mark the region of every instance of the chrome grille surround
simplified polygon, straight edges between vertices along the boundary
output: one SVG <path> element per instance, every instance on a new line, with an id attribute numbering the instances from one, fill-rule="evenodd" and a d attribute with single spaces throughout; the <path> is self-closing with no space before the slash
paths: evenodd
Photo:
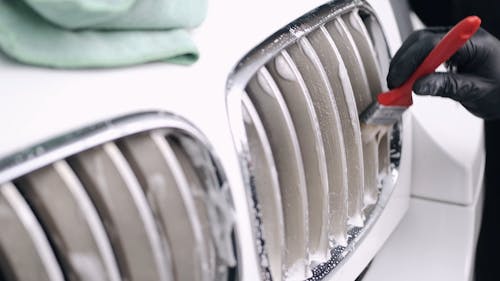
<path id="1" fill-rule="evenodd" d="M 358 11 L 369 33 L 372 47 L 376 50 L 376 61 L 380 69 L 379 78 L 384 77 L 387 72 L 390 57 L 387 45 L 383 34 L 374 11 L 366 2 L 358 0 L 341 0 L 331 2 L 320 7 L 299 18 L 275 33 L 249 52 L 236 66 L 228 78 L 227 87 L 227 95 L 228 113 L 236 149 L 239 155 L 240 164 L 249 197 L 253 199 L 253 204 L 250 208 L 255 215 L 254 234 L 257 242 L 256 246 L 261 259 L 261 272 L 263 280 L 275 280 L 286 279 L 285 272 L 276 273 L 276 265 L 274 271 L 267 247 L 270 241 L 266 241 L 265 221 L 262 204 L 263 190 L 259 200 L 259 190 L 256 171 L 259 160 L 252 159 L 262 157 L 257 155 L 251 142 L 256 142 L 245 132 L 251 127 L 262 127 L 261 120 L 255 120 L 255 113 L 248 115 L 248 103 L 252 107 L 259 107 L 254 103 L 263 104 L 251 96 L 253 84 L 263 76 L 262 72 L 272 71 L 276 72 L 271 63 L 279 58 L 283 61 L 288 60 L 291 49 L 298 45 L 302 45 L 305 38 L 312 40 L 310 36 L 319 30 L 325 30 L 325 26 L 347 16 L 350 12 Z M 345 244 L 337 243 L 330 251 L 330 258 L 326 261 L 312 266 L 312 276 L 307 276 L 307 280 L 321 280 L 340 266 L 349 260 L 349 253 L 356 250 L 356 244 L 361 243 L 368 234 L 393 192 L 397 179 L 401 153 L 401 122 L 395 125 L 382 142 L 387 142 L 387 151 L 380 151 L 376 153 L 388 153 L 386 162 L 380 164 L 386 171 L 379 170 L 376 180 L 378 180 L 376 199 L 364 197 L 363 223 L 349 221 Z M 276 181 L 280 177 L 272 174 L 279 173 L 280 166 L 274 171 L 270 171 L 271 178 L 270 182 Z M 372 97 L 385 87 L 384 83 L 380 82 L 383 87 L 370 89 Z M 265 137 L 271 131 L 262 129 L 259 138 Z M 273 146 L 268 144 L 260 152 L 268 150 Z M 309 253 L 306 248 L 304 259 L 309 259 Z M 369 80 L 373 81 L 376 73 L 371 73 Z M 367 65 L 371 70 L 375 65 Z M 277 87 L 273 85 L 267 88 L 273 89 Z M 262 119 L 261 114 L 257 114 L 258 118 Z M 266 139 L 259 143 L 267 143 Z M 358 109 L 358 115 L 363 110 Z M 298 61 L 292 59 L 293 64 Z M 361 66 L 366 66 L 362 61 Z M 270 166 L 275 166 L 273 161 Z M 274 76 L 273 80 L 279 79 Z M 284 213 L 287 208 L 283 207 Z M 367 192 L 363 191 L 365 197 Z M 281 260 L 281 256 L 276 259 Z"/>
<path id="2" fill-rule="evenodd" d="M 109 168 L 117 168 L 121 173 L 119 179 L 134 183 L 132 191 L 134 199 L 143 197 L 143 201 L 134 201 L 143 217 L 151 216 L 150 224 L 146 223 L 145 232 L 153 228 L 157 232 L 140 237 L 151 242 L 156 261 L 154 270 L 159 272 L 160 279 L 153 277 L 147 271 L 153 271 L 153 265 L 136 270 L 134 281 L 148 275 L 151 280 L 179 280 L 178 266 L 175 262 L 176 254 L 172 255 L 170 243 L 164 229 L 166 221 L 161 222 L 152 198 L 145 190 L 144 183 L 140 181 L 136 170 L 126 166 L 132 165 L 132 159 L 125 156 L 123 145 L 134 146 L 124 143 L 134 139 L 155 138 L 172 148 L 171 155 L 185 177 L 186 185 L 192 188 L 195 180 L 202 191 L 191 191 L 188 195 L 196 205 L 196 210 L 187 210 L 198 214 L 203 207 L 206 215 L 194 226 L 204 232 L 204 245 L 213 259 L 213 264 L 207 264 L 210 268 L 210 274 L 198 274 L 199 280 L 237 280 L 238 272 L 235 247 L 237 237 L 234 231 L 234 210 L 225 174 L 210 144 L 198 129 L 181 117 L 166 112 L 140 112 L 101 122 L 50 140 L 4 158 L 0 159 L 0 207 L 5 207 L 14 201 L 12 216 L 21 216 L 17 219 L 35 236 L 25 238 L 34 242 L 40 258 L 50 280 L 72 279 L 71 274 L 85 274 L 88 279 L 97 268 L 92 267 L 84 272 L 67 269 L 76 264 L 71 257 L 60 257 L 61 235 L 48 232 L 46 223 L 54 223 L 43 218 L 49 210 L 39 208 L 39 194 L 33 195 L 41 183 L 62 180 L 66 182 L 69 191 L 77 202 L 66 206 L 77 205 L 91 213 L 90 231 L 99 233 L 91 235 L 93 240 L 98 236 L 97 251 L 101 252 L 109 280 L 131 280 L 132 270 L 123 261 L 131 257 L 133 252 L 124 253 L 123 240 L 120 248 L 116 246 L 121 235 L 117 227 L 117 216 L 111 221 L 112 213 L 101 212 L 105 206 L 109 207 L 119 196 L 107 201 L 103 197 L 103 179 L 98 177 L 98 169 L 92 170 L 96 156 L 110 156 L 109 161 L 117 160 L 118 164 L 106 166 L 106 180 L 113 180 L 109 175 L 113 173 Z M 0 258 L 4 263 L 7 274 L 14 274 L 4 249 L 0 248 Z M 209 272 L 200 264 L 189 271 L 197 271 L 196 267 L 200 267 L 201 272 Z M 85 169 L 91 172 L 85 180 L 83 174 Z M 137 149 L 141 158 L 142 147 Z M 84 266 L 87 260 L 80 260 Z M 120 185 L 126 190 L 126 184 Z M 116 223 L 110 227 L 107 223 Z M 158 241 L 160 245 L 150 241 Z M 62 255 L 70 255 L 64 251 Z"/>

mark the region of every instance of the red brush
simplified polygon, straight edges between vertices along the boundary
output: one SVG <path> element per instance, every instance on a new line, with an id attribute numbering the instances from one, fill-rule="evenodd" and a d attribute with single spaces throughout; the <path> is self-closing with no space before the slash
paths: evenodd
<path id="1" fill-rule="evenodd" d="M 373 104 L 364 112 L 360 116 L 361 121 L 367 124 L 386 125 L 390 125 L 396 123 L 400 118 L 403 112 L 413 103 L 412 98 L 412 90 L 414 82 L 422 77 L 434 72 L 438 66 L 445 62 L 459 50 L 474 34 L 479 28 L 482 20 L 476 16 L 468 16 L 457 24 L 445 35 L 428 55 L 411 76 L 399 87 L 383 93 L 378 96 L 378 101 Z"/>

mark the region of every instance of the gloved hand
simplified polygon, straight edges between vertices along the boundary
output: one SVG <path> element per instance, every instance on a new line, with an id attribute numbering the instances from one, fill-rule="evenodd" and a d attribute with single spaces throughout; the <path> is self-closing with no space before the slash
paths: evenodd
<path id="1" fill-rule="evenodd" d="M 413 87 L 415 94 L 448 97 L 459 102 L 474 115 L 488 120 L 500 118 L 500 41 L 483 29 L 479 29 L 475 35 L 446 63 L 455 71 L 443 73 L 434 73 L 417 80 Z M 410 35 L 391 61 L 389 73 L 387 79 L 389 88 L 394 88 L 404 83 L 449 29 L 450 28 L 438 27 L 417 31 Z"/>

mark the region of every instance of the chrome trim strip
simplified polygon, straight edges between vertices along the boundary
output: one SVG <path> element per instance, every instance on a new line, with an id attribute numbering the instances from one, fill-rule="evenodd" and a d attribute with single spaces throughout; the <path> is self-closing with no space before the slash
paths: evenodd
<path id="1" fill-rule="evenodd" d="M 40 168 L 93 147 L 127 136 L 146 131 L 156 129 L 167 128 L 180 133 L 185 132 L 200 141 L 212 154 L 213 150 L 201 133 L 191 124 L 179 116 L 168 113 L 152 111 L 150 112 L 142 112 L 123 116 L 94 124 L 83 128 L 51 139 L 0 159 L 0 183 L 5 183 Z"/>
<path id="2" fill-rule="evenodd" d="M 35 259 L 39 258 L 40 262 L 43 267 L 38 270 L 42 271 L 43 270 L 48 280 L 55 281 L 64 281 L 64 275 L 59 266 L 58 262 L 50 245 L 49 241 L 37 219 L 26 201 L 12 183 L 4 183 L 0 188 L 0 197 L 2 197 L 6 204 L 9 204 L 11 209 L 15 214 L 19 222 L 24 228 L 26 230 L 26 234 L 31 238 L 34 249 L 38 255 L 31 258 Z M 41 274 L 37 277 L 43 280 L 45 280 Z M 0 247 L 3 242 L 11 243 L 8 241 L 0 241 Z M 21 270 L 28 270 L 25 266 Z"/>
<path id="3" fill-rule="evenodd" d="M 325 23 L 330 21 L 340 15 L 357 7 L 366 11 L 373 15 L 373 10 L 361 0 L 338 0 L 323 5 L 313 10 L 274 33 L 244 56 L 242 60 L 238 63 L 230 74 L 226 86 L 228 94 L 234 92 L 241 93 L 245 86 L 258 69 L 284 49 L 295 42 L 301 37 L 309 33 Z M 267 52 L 260 52 L 263 48 Z"/>
<path id="4" fill-rule="evenodd" d="M 256 217 L 263 218 L 258 221 L 263 225 L 263 239 L 270 241 L 266 243 L 269 250 L 267 254 L 270 261 L 271 273 L 273 280 L 282 280 L 284 262 L 286 253 L 285 240 L 285 231 L 283 210 L 277 172 L 274 159 L 271 150 L 269 142 L 263 126 L 254 107 L 246 94 L 242 98 L 245 127 L 249 136 L 249 150 L 259 156 L 254 159 L 255 165 L 250 168 L 250 172 L 255 174 L 254 182 L 256 183 L 256 190 L 258 198 L 260 198 L 260 204 L 256 205 Z M 266 225 L 265 221 L 273 222 Z"/>

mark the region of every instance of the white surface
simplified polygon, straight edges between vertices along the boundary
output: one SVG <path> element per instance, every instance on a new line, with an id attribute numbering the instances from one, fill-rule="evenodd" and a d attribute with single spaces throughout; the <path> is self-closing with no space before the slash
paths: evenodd
<path id="1" fill-rule="evenodd" d="M 411 109 L 413 114 L 413 137 L 414 141 L 413 152 L 413 180 L 412 194 L 419 197 L 465 205 L 470 205 L 474 200 L 479 189 L 485 160 L 483 121 L 471 114 L 457 102 L 443 98 L 414 96 L 414 104 Z"/>
<path id="2" fill-rule="evenodd" d="M 274 1 L 256 0 L 252 1 L 214 0 L 209 3 L 207 20 L 192 33 L 202 55 L 195 65 L 188 67 L 158 63 L 128 68 L 105 70 L 92 70 L 70 71 L 45 69 L 21 65 L 0 57 L 0 127 L 2 132 L 0 140 L 0 157 L 94 122 L 124 114 L 145 110 L 155 110 L 170 111 L 186 118 L 197 126 L 209 139 L 221 160 L 232 189 L 237 215 L 239 240 L 243 250 L 240 254 L 241 280 L 258 281 L 258 269 L 244 188 L 228 125 L 225 106 L 225 90 L 227 77 L 233 67 L 244 54 L 278 29 L 310 10 L 324 3 L 324 0 L 297 1 L 278 0 Z"/>
<path id="3" fill-rule="evenodd" d="M 257 264 L 245 193 L 226 115 L 225 98 L 226 79 L 236 62 L 249 50 L 280 28 L 310 10 L 326 2 L 322 0 L 299 1 L 279 0 L 270 1 L 262 0 L 247 1 L 241 0 L 214 0 L 209 3 L 208 16 L 204 24 L 192 33 L 201 53 L 201 58 L 195 65 L 188 67 L 157 63 L 134 67 L 108 70 L 92 70 L 70 71 L 45 69 L 21 65 L 0 57 L 0 126 L 2 133 L 0 140 L 0 157 L 91 123 L 123 114 L 146 110 L 170 111 L 186 118 L 200 128 L 212 144 L 222 163 L 230 184 L 237 213 L 239 243 L 243 250 L 240 254 L 241 280 L 258 281 Z M 336 281 L 352 281 L 376 253 L 403 215 L 408 205 L 411 163 L 411 123 L 406 115 L 404 151 L 399 184 L 377 223 L 345 265 L 333 275 Z M 372 0 L 373 6 L 378 13 L 384 30 L 391 39 L 389 43 L 393 54 L 400 44 L 399 32 L 388 0 Z"/>
<path id="4" fill-rule="evenodd" d="M 249 1 L 214 0 L 209 3 L 208 19 L 192 33 L 201 53 L 200 59 L 195 65 L 187 67 L 158 63 L 134 67 L 108 70 L 92 70 L 70 71 L 45 69 L 21 65 L 0 58 L 0 90 L 1 98 L 0 109 L 3 116 L 9 116 L 1 119 L 2 137 L 0 141 L 0 156 L 7 154 L 50 137 L 101 119 L 132 111 L 144 109 L 171 109 L 182 114 L 195 117 L 200 115 L 207 116 L 207 112 L 226 113 L 216 108 L 224 105 L 226 79 L 233 67 L 244 54 L 278 29 L 310 10 L 322 4 L 325 0 L 299 1 L 288 1 L 284 0 L 270 1 L 261 0 Z M 217 128 L 217 122 L 209 122 L 208 128 Z"/>
<path id="5" fill-rule="evenodd" d="M 363 281 L 423 281 L 471 281 L 473 274 L 475 250 L 479 229 L 483 199 L 481 192 L 470 206 L 463 206 L 415 198 L 411 200 L 409 211 L 399 227 L 389 239 L 388 242 L 374 260 L 371 267 Z"/>

